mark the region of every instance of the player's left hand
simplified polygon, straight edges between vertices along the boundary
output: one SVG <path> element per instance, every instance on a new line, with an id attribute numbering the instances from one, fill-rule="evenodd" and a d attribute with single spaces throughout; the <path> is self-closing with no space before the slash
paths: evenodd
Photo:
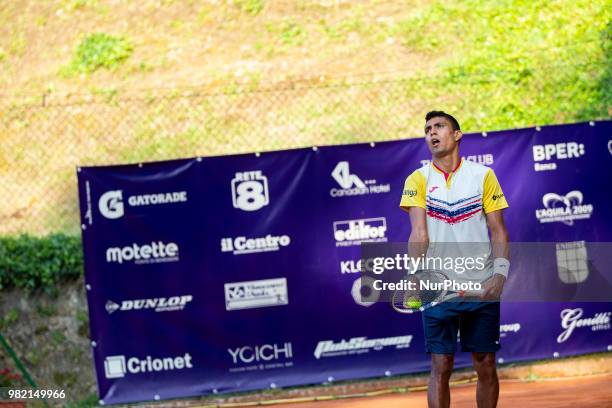
<path id="1" fill-rule="evenodd" d="M 501 296 L 506 278 L 499 274 L 494 274 L 490 279 L 486 280 L 483 284 L 483 292 L 480 299 L 487 300 L 499 300 Z"/>

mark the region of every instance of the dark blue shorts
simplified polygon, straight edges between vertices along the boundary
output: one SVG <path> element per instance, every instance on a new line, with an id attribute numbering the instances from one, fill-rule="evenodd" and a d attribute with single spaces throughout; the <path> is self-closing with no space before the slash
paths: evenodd
<path id="1" fill-rule="evenodd" d="M 452 354 L 456 352 L 458 331 L 460 336 L 461 348 L 463 352 L 497 352 L 500 348 L 500 302 L 452 301 L 448 301 L 422 311 L 425 339 L 426 353 L 445 354 Z"/>

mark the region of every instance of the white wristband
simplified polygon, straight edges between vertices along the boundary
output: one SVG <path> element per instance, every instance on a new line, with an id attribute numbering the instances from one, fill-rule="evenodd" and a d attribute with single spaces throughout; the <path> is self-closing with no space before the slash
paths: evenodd
<path id="1" fill-rule="evenodd" d="M 501 275 L 507 278 L 510 264 L 509 260 L 505 258 L 495 258 L 494 261 L 493 273 Z"/>

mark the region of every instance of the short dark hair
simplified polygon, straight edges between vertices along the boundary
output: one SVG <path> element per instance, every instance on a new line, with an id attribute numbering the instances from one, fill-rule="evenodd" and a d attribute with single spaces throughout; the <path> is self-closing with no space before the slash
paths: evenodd
<path id="1" fill-rule="evenodd" d="M 443 111 L 431 111 L 426 114 L 425 118 L 426 122 L 435 117 L 443 117 L 449 120 L 453 126 L 453 130 L 457 131 L 457 130 L 461 131 L 460 126 L 457 120 L 451 115 Z"/>

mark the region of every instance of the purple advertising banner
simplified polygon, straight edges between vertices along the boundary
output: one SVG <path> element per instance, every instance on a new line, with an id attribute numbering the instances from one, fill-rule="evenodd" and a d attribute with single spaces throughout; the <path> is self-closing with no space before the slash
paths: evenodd
<path id="1" fill-rule="evenodd" d="M 425 352 L 421 316 L 396 314 L 384 301 L 365 307 L 356 302 L 351 292 L 354 281 L 360 276 L 361 242 L 406 242 L 411 231 L 408 216 L 398 207 L 406 177 L 431 157 L 422 138 L 397 141 L 325 147 L 125 165 L 78 168 L 78 179 L 86 280 L 94 363 L 101 403 L 110 404 L 165 399 L 411 373 L 429 370 L 429 358 Z M 612 168 L 612 121 L 596 122 L 465 135 L 461 143 L 462 158 L 494 168 L 510 207 L 504 212 L 511 242 L 553 243 L 545 268 L 524 263 L 511 269 L 507 292 L 516 294 L 528 273 L 533 282 L 565 288 L 562 270 L 572 262 L 584 261 L 582 281 L 587 285 L 611 285 L 612 273 L 601 248 L 590 244 L 612 242 L 610 190 L 603 171 Z M 581 302 L 534 298 L 530 301 L 502 303 L 500 363 L 612 350 L 611 302 Z M 457 353 L 456 367 L 471 365 L 469 353 Z"/>

